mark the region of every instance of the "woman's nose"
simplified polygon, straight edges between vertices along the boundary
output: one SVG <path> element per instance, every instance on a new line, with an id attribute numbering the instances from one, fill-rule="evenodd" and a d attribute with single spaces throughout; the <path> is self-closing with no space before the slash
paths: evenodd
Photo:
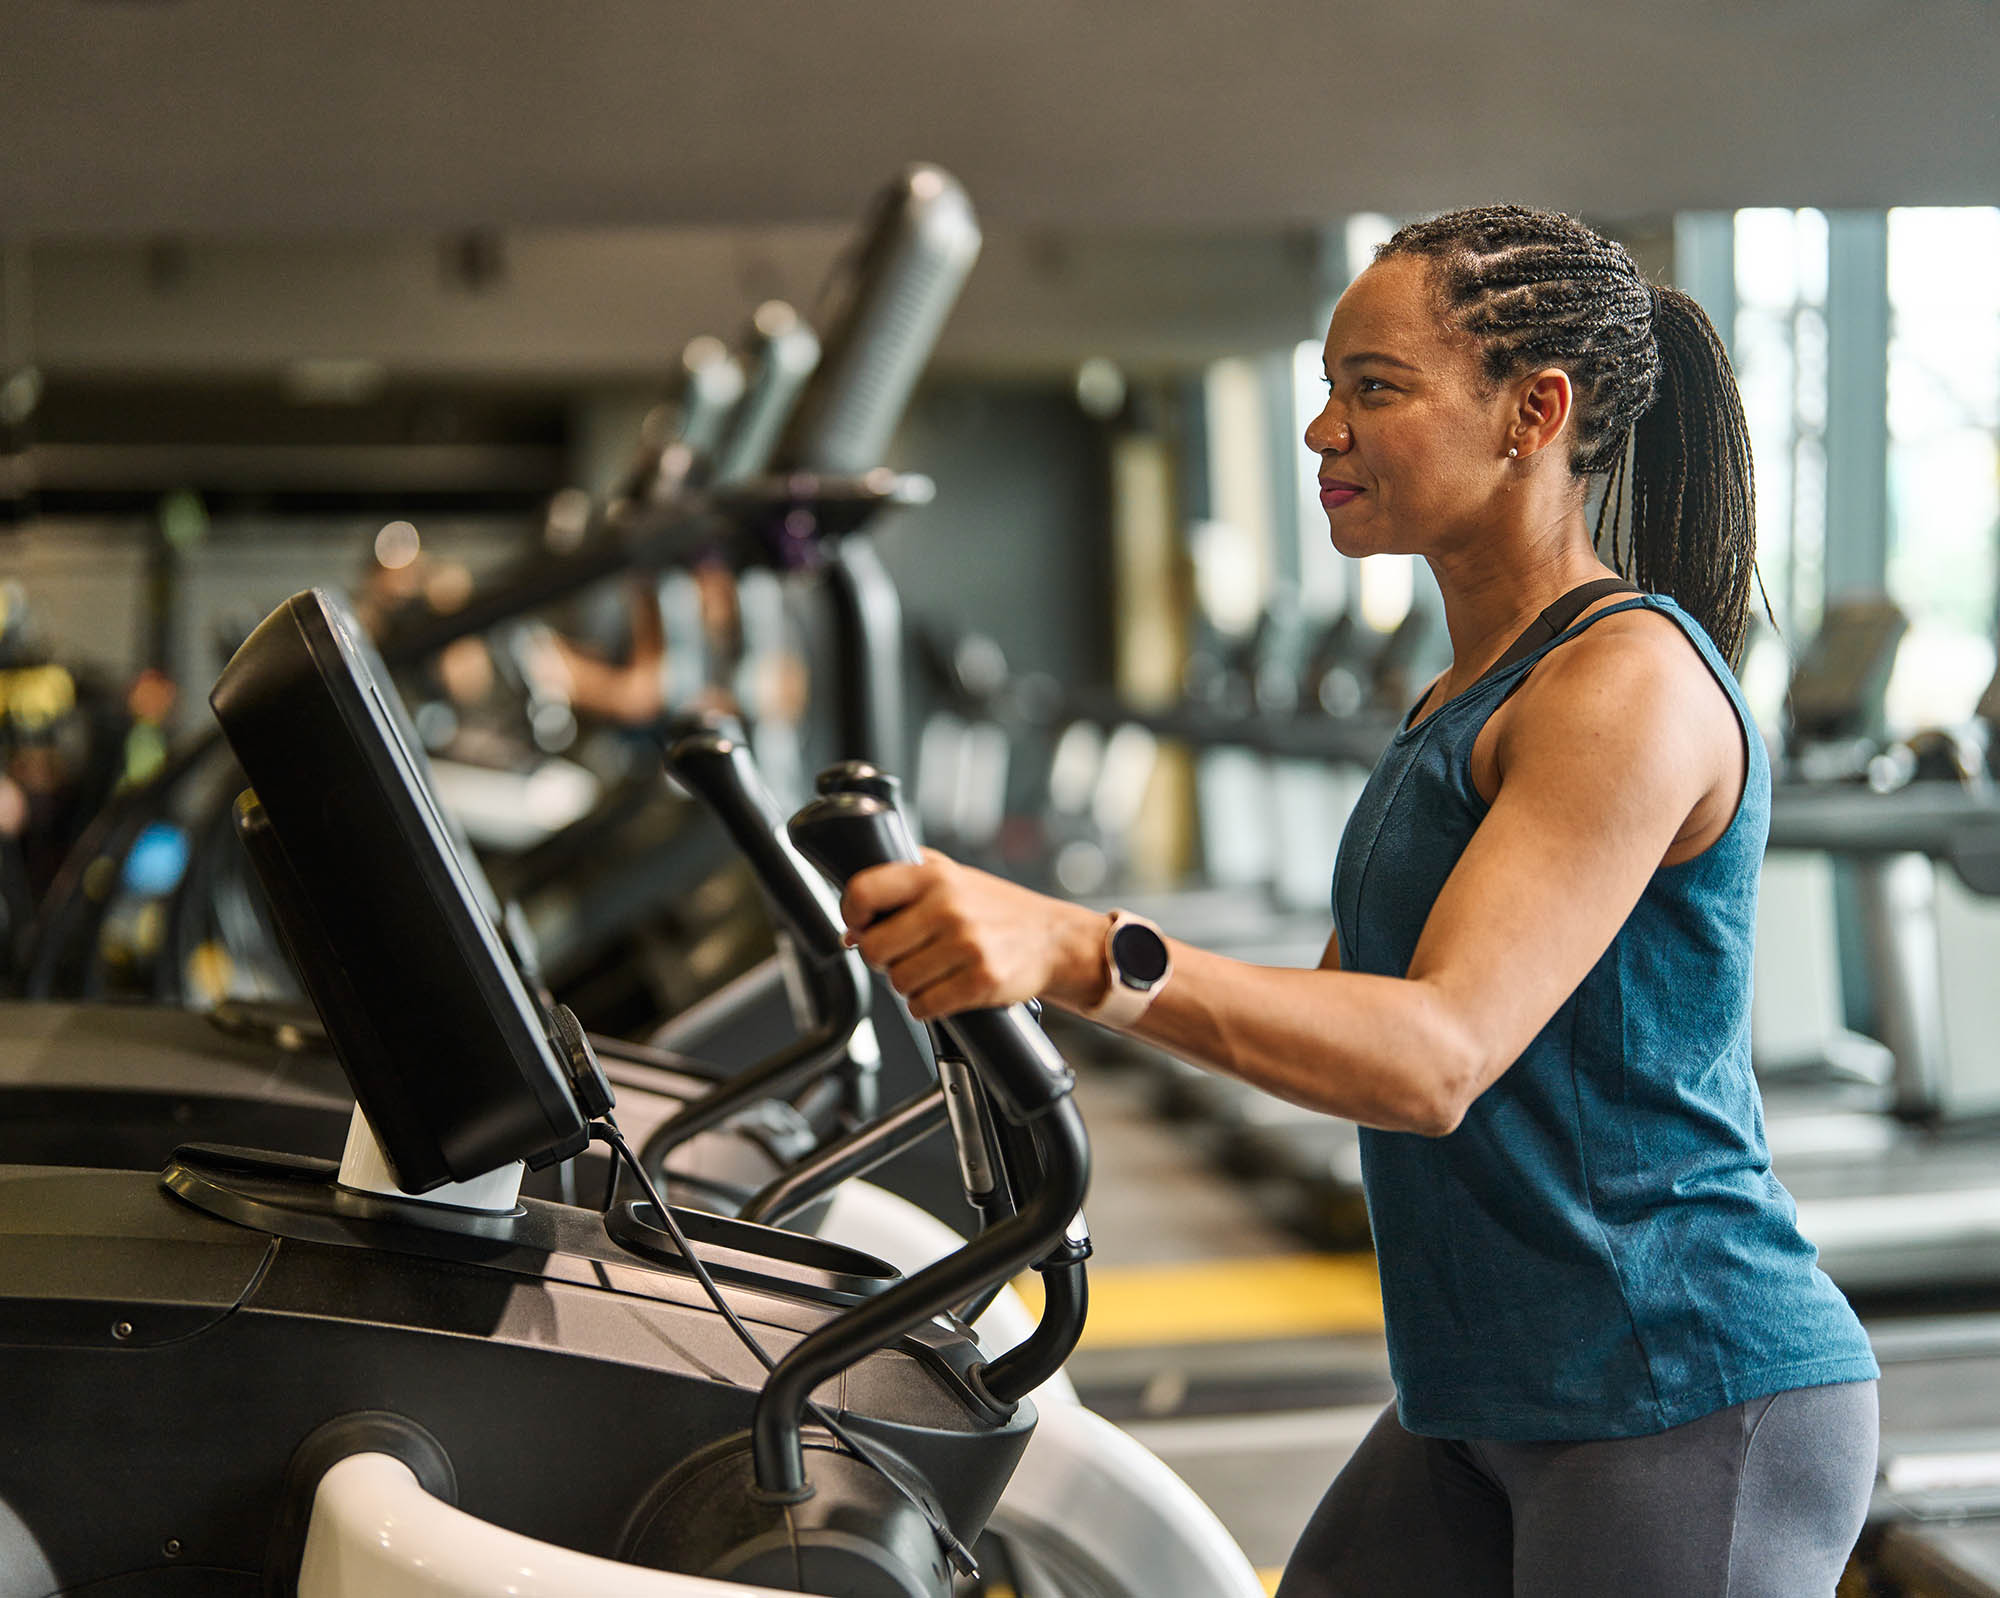
<path id="1" fill-rule="evenodd" d="M 1353 439 L 1351 428 L 1345 420 L 1332 416 L 1330 404 L 1308 426 L 1303 439 L 1307 448 L 1318 454 L 1344 454 L 1352 447 Z"/>

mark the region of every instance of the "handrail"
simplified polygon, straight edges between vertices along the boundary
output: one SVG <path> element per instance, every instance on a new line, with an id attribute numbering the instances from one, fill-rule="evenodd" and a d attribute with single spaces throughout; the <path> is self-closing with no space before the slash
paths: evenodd
<path id="1" fill-rule="evenodd" d="M 825 1145 L 778 1176 L 751 1197 L 739 1213 L 738 1219 L 779 1226 L 840 1184 L 868 1172 L 949 1126 L 942 1087 L 916 1094 L 875 1121 Z"/>
<path id="2" fill-rule="evenodd" d="M 838 1010 L 774 1055 L 719 1084 L 663 1122 L 644 1145 L 640 1156 L 648 1171 L 657 1170 L 668 1154 L 700 1133 L 713 1129 L 758 1099 L 788 1098 L 844 1061 L 849 1042 L 866 1013 L 859 993 L 838 993 Z"/>
<path id="3" fill-rule="evenodd" d="M 752 1450 L 758 1488 L 778 1499 L 800 1499 L 808 1495 L 799 1420 L 812 1390 L 923 1322 L 961 1303 L 996 1279 L 1006 1279 L 1045 1254 L 1059 1241 L 1083 1201 L 1089 1174 L 1088 1142 L 1079 1111 L 1066 1096 L 1049 1105 L 1040 1118 L 1044 1157 L 1042 1182 L 1015 1215 L 894 1288 L 849 1310 L 796 1345 L 771 1372 L 758 1399 L 752 1420 Z"/>

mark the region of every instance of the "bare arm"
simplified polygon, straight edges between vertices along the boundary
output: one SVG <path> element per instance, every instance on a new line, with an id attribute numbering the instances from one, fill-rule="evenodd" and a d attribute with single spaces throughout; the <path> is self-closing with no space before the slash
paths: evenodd
<path id="1" fill-rule="evenodd" d="M 1333 943 L 1315 971 L 1259 967 L 1174 942 L 1175 976 L 1133 1031 L 1164 1049 L 1299 1103 L 1379 1127 L 1442 1135 L 1518 1056 L 1605 951 L 1661 862 L 1727 783 L 1731 810 L 1740 772 L 1735 718 L 1696 657 L 1662 626 L 1615 627 L 1616 617 L 1548 660 L 1512 704 L 1494 750 L 1500 780 L 1490 808 L 1434 904 L 1404 978 L 1341 971 Z M 863 951 L 927 1017 L 1035 995 L 1080 1010 L 1102 997 L 1102 917 L 935 858 L 921 866 L 882 867 L 854 879 L 844 908 Z"/>
<path id="2" fill-rule="evenodd" d="M 647 583 L 633 582 L 630 592 L 631 648 L 625 664 L 613 664 L 555 632 L 546 633 L 535 667 L 549 676 L 576 709 L 635 726 L 657 717 L 662 707 L 662 662 L 667 649 L 658 605 Z"/>

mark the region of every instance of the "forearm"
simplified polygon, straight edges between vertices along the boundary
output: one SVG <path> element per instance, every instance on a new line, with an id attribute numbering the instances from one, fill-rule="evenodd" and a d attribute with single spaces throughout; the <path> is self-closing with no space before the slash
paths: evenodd
<path id="1" fill-rule="evenodd" d="M 1131 1033 L 1166 1051 L 1300 1105 L 1380 1128 L 1438 1135 L 1455 1127 L 1484 1068 L 1467 1030 L 1435 986 L 1422 982 L 1326 969 L 1305 970 L 1252 965 L 1173 940 L 1173 976 Z M 1060 974 L 1045 998 L 1080 1013 L 1103 996 L 1102 917 L 1090 916 L 1088 924 L 1065 920 Z"/>
<path id="2" fill-rule="evenodd" d="M 1132 1033 L 1166 1050 L 1300 1104 L 1378 1127 L 1438 1134 L 1451 1130 L 1480 1087 L 1503 1065 L 1473 1043 L 1494 1033 L 1470 1020 L 1477 1008 L 1443 981 L 1393 979 L 1330 969 L 1302 970 L 1256 966 L 1172 942 L 1173 974 Z M 849 881 L 842 911 L 863 958 L 886 974 L 924 1021 L 1033 996 L 1082 1014 L 1099 1005 L 1107 992 L 1106 916 L 931 855 L 925 862 L 874 867 Z"/>
<path id="3" fill-rule="evenodd" d="M 1740 726 L 1725 696 L 1673 627 L 1662 659 L 1619 645 L 1631 661 L 1565 647 L 1563 669 L 1522 691 L 1499 760 L 1498 789 L 1429 908 L 1403 979 L 1340 971 L 1261 968 L 1177 944 L 1174 974 L 1132 1032 L 1157 1046 L 1301 1104 L 1376 1126 L 1443 1135 L 1530 1044 L 1604 956 L 1672 849 L 1691 859 L 1726 829 L 1745 783 Z M 925 1019 L 1039 995 L 1073 1010 L 1089 1011 L 1106 993 L 1105 917 L 937 857 L 864 871 L 850 882 L 844 906 L 849 926 L 863 928 L 861 948 Z M 1710 694 L 1714 714 L 1661 710 L 1697 700 Z"/>
<path id="4" fill-rule="evenodd" d="M 661 700 L 660 675 L 657 661 L 636 660 L 625 665 L 616 665 L 593 656 L 559 635 L 550 635 L 548 659 L 557 670 L 564 694 L 577 710 L 635 724 L 658 715 Z"/>

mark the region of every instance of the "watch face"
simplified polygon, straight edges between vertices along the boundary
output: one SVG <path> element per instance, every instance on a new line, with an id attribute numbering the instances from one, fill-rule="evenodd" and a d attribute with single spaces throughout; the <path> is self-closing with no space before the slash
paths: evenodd
<path id="1" fill-rule="evenodd" d="M 1116 929 L 1111 942 L 1112 961 L 1122 981 L 1128 986 L 1149 987 L 1158 982 L 1166 975 L 1170 962 L 1165 939 L 1150 926 L 1129 922 Z"/>

